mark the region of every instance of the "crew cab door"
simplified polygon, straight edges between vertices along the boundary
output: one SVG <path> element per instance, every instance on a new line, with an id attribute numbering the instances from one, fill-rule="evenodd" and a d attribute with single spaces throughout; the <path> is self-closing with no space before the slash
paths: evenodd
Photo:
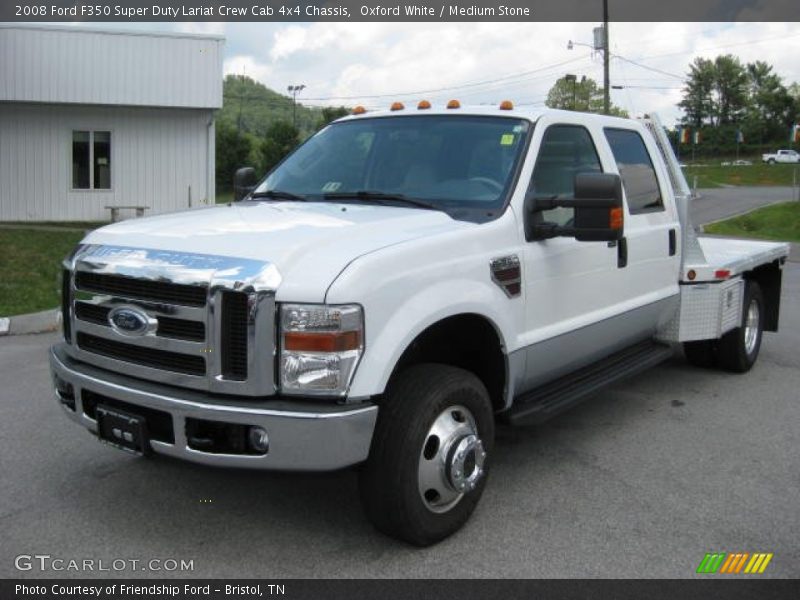
<path id="1" fill-rule="evenodd" d="M 609 355 L 638 341 L 652 337 L 664 309 L 658 302 L 663 281 L 669 275 L 655 274 L 641 279 L 648 268 L 659 269 L 667 258 L 675 263 L 674 286 L 677 294 L 679 231 L 675 232 L 676 253 L 669 257 L 667 225 L 677 229 L 677 217 L 673 224 L 662 213 L 630 214 L 625 193 L 625 239 L 619 242 L 580 242 L 570 236 L 526 242 L 524 248 L 525 323 L 526 373 L 524 389 L 530 389 Z M 532 147 L 536 160 L 527 193 L 542 196 L 574 197 L 574 179 L 576 174 L 590 172 L 619 172 L 601 122 L 577 114 L 572 121 L 569 117 L 543 117 L 537 123 Z M 573 209 L 557 208 L 543 213 L 544 221 L 570 226 Z M 656 257 L 656 237 L 663 234 L 662 257 Z"/>

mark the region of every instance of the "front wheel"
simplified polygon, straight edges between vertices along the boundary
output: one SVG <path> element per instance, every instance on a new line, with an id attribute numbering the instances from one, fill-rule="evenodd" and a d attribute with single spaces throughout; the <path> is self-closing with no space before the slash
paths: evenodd
<path id="1" fill-rule="evenodd" d="M 494 420 L 490 399 L 482 382 L 472 373 L 452 366 L 435 364 L 423 364 L 410 367 L 398 375 L 388 388 L 380 407 L 369 458 L 360 473 L 360 493 L 365 512 L 376 528 L 386 534 L 419 546 L 427 546 L 446 538 L 463 526 L 479 501 L 485 485 L 494 438 Z"/>
<path id="2" fill-rule="evenodd" d="M 755 363 L 759 353 L 763 334 L 764 311 L 764 299 L 759 285 L 753 281 L 748 281 L 746 285 L 744 296 L 742 320 L 740 327 L 727 333 L 718 341 L 717 360 L 718 366 L 726 370 L 741 373 L 748 371 Z"/>

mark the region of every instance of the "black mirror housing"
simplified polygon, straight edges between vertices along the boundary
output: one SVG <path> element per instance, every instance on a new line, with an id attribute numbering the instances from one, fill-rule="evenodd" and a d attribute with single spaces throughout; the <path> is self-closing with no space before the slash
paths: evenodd
<path id="1" fill-rule="evenodd" d="M 617 241 L 623 237 L 623 215 L 622 184 L 619 175 L 603 173 L 584 173 L 575 176 L 575 216 L 574 220 L 575 238 L 579 241 Z"/>
<path id="2" fill-rule="evenodd" d="M 256 188 L 258 181 L 255 170 L 253 167 L 244 167 L 238 169 L 234 175 L 233 188 L 234 186 L 234 201 L 240 201 Z"/>
<path id="3" fill-rule="evenodd" d="M 546 198 L 532 196 L 526 197 L 524 206 L 525 232 L 527 241 L 547 239 L 555 237 L 573 237 L 579 241 L 616 241 L 622 239 L 624 219 L 621 179 L 619 175 L 606 173 L 583 173 L 575 176 L 574 185 L 574 198 L 570 199 L 554 197 Z M 557 207 L 573 208 L 574 216 L 572 226 L 564 227 L 543 220 L 541 212 Z"/>

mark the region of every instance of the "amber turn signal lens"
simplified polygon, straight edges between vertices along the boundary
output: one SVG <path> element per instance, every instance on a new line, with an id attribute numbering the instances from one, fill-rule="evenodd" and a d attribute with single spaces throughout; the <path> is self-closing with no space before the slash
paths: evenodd
<path id="1" fill-rule="evenodd" d="M 431 103 L 427 100 L 423 100 L 418 103 L 418 104 L 417 108 L 421 110 L 428 109 L 432 108 L 431 107 Z"/>
<path id="2" fill-rule="evenodd" d="M 623 228 L 624 219 L 623 212 L 622 208 L 616 207 L 618 208 L 612 208 L 609 212 L 609 228 L 613 230 L 618 230 Z"/>
<path id="3" fill-rule="evenodd" d="M 404 109 L 404 107 L 403 103 L 399 102 L 395 102 L 391 105 L 390 110 L 395 111 Z"/>
<path id="4" fill-rule="evenodd" d="M 454 99 L 448 102 L 446 106 L 447 109 L 457 109 L 461 106 L 459 101 Z"/>
<path id="5" fill-rule="evenodd" d="M 500 103 L 499 108 L 501 110 L 513 110 L 514 106 L 513 104 L 514 103 L 509 100 L 505 100 Z"/>
<path id="6" fill-rule="evenodd" d="M 352 112 L 353 115 L 358 115 L 366 113 L 366 110 L 364 106 L 359 105 L 354 108 Z"/>
<path id="7" fill-rule="evenodd" d="M 350 350 L 357 350 L 360 346 L 360 332 L 356 331 L 348 331 L 346 332 L 327 332 L 323 333 L 315 332 L 286 332 L 283 339 L 284 349 L 288 351 L 311 352 L 340 352 Z"/>

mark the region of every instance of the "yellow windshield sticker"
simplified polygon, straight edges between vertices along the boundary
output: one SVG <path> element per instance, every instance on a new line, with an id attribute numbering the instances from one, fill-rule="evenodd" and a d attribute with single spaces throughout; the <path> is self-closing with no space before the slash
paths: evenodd
<path id="1" fill-rule="evenodd" d="M 505 146 L 506 145 L 513 145 L 515 137 L 514 134 L 502 134 L 500 144 Z"/>

